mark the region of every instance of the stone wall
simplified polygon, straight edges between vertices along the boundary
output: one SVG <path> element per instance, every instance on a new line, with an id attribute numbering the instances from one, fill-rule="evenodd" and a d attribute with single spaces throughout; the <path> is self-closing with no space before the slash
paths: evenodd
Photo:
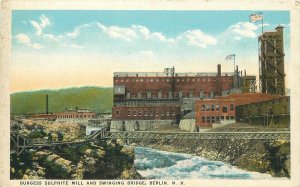
<path id="1" fill-rule="evenodd" d="M 234 120 L 220 120 L 220 123 L 214 123 L 212 124 L 212 128 L 217 128 L 222 127 L 227 125 L 236 123 L 236 121 Z"/>
<path id="2" fill-rule="evenodd" d="M 126 121 L 112 121 L 110 127 L 110 131 L 114 132 L 119 131 L 145 131 L 161 127 L 165 126 L 169 126 L 175 123 L 174 120 L 138 120 L 140 121 L 132 120 L 128 120 Z"/>
<path id="3" fill-rule="evenodd" d="M 179 128 L 182 130 L 190 132 L 196 132 L 197 130 L 195 124 L 195 119 L 184 119 L 180 121 Z"/>

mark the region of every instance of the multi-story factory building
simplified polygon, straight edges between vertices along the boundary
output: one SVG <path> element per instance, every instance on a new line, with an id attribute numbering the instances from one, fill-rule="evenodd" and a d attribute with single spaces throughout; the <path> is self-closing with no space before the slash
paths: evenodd
<path id="1" fill-rule="evenodd" d="M 211 99 L 217 96 L 226 95 L 232 90 L 233 90 L 235 85 L 239 87 L 246 86 L 242 83 L 245 82 L 250 83 L 244 80 L 246 77 L 241 77 L 237 70 L 235 74 L 231 72 L 221 72 L 221 65 L 218 65 L 217 73 L 209 72 L 210 73 L 196 72 L 176 73 L 174 68 L 165 68 L 163 72 L 116 72 L 113 77 L 114 91 L 112 114 L 112 123 L 111 128 L 117 130 L 141 130 L 136 128 L 138 125 L 140 129 L 143 123 L 150 128 L 150 124 L 159 122 L 161 124 L 170 122 L 170 121 L 178 123 L 183 113 L 182 108 L 182 103 L 194 103 L 197 99 Z M 187 106 L 188 110 L 193 110 L 193 104 L 191 104 L 192 108 Z M 249 87 L 247 90 L 252 91 Z"/>
<path id="2" fill-rule="evenodd" d="M 198 100 L 195 104 L 195 122 L 197 128 L 211 128 L 214 124 L 216 128 L 217 127 L 237 122 L 236 121 L 237 116 L 240 118 L 246 114 L 242 115 L 240 111 L 238 114 L 236 108 L 242 106 L 247 105 L 253 103 L 258 103 L 265 102 L 276 99 L 282 98 L 284 96 L 276 96 L 265 93 L 234 93 L 226 96 L 221 96 L 214 99 Z M 258 112 L 262 113 L 263 111 Z"/>

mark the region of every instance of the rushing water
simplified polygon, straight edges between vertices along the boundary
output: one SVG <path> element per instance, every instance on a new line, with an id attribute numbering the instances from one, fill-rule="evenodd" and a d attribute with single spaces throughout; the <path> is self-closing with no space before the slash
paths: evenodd
<path id="1" fill-rule="evenodd" d="M 135 147 L 135 165 L 138 172 L 144 177 L 150 179 L 209 179 L 213 178 L 220 179 L 264 179 L 271 178 L 271 176 L 267 174 L 263 174 L 255 172 L 250 172 L 242 170 L 230 165 L 223 162 L 217 161 L 209 161 L 200 157 L 186 154 L 178 153 L 174 153 L 163 151 L 142 147 Z"/>

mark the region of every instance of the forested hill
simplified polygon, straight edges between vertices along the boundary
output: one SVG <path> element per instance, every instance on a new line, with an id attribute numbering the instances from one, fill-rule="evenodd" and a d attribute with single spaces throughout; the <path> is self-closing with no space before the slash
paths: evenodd
<path id="1" fill-rule="evenodd" d="M 111 112 L 113 92 L 113 88 L 93 87 L 75 87 L 73 88 L 69 88 L 54 90 L 44 90 L 32 91 L 20 92 L 11 94 L 10 101 L 11 99 L 11 114 L 15 115 L 22 114 L 30 114 L 45 113 L 46 109 L 46 96 L 48 93 L 49 99 L 49 113 L 61 112 L 66 108 L 73 109 L 76 107 L 91 110 L 97 112 Z"/>

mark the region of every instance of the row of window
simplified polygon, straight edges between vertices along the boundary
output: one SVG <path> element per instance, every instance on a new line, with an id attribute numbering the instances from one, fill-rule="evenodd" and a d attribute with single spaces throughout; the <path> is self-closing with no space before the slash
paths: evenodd
<path id="1" fill-rule="evenodd" d="M 150 78 L 146 79 L 140 78 L 133 78 L 129 79 L 116 79 L 115 82 L 171 82 L 172 80 L 173 79 L 167 78 Z M 204 79 L 196 78 L 198 79 L 194 78 L 175 78 L 175 81 L 178 82 L 204 82 L 208 81 L 209 82 L 211 81 L 215 82 L 216 80 L 216 78 L 206 78 L 208 79 L 202 78 Z M 222 78 L 223 81 L 228 81 L 233 80 L 230 78 Z"/>
<path id="2" fill-rule="evenodd" d="M 201 111 L 220 111 L 220 105 L 218 104 L 216 105 L 201 105 Z M 228 111 L 228 106 L 223 106 L 222 108 L 222 112 L 225 113 L 229 112 Z M 232 104 L 230 104 L 230 111 L 234 111 L 234 105 Z"/>
<path id="3" fill-rule="evenodd" d="M 64 115 L 62 116 L 57 116 L 57 118 L 62 119 L 78 118 L 95 118 L 95 115 Z"/>
<path id="4" fill-rule="evenodd" d="M 127 112 L 127 116 L 172 116 L 170 115 L 175 116 L 175 112 L 174 110 L 170 111 L 164 111 L 160 112 L 156 111 L 157 112 L 149 111 L 151 112 L 145 111 L 134 111 L 128 110 Z M 116 112 L 116 116 L 120 116 L 120 112 L 118 109 Z"/>
<path id="5" fill-rule="evenodd" d="M 202 116 L 202 118 L 201 122 L 204 123 L 213 123 L 218 122 L 216 123 L 220 122 L 220 118 L 222 120 L 230 120 L 228 119 L 233 120 L 236 118 L 233 116 Z"/>

